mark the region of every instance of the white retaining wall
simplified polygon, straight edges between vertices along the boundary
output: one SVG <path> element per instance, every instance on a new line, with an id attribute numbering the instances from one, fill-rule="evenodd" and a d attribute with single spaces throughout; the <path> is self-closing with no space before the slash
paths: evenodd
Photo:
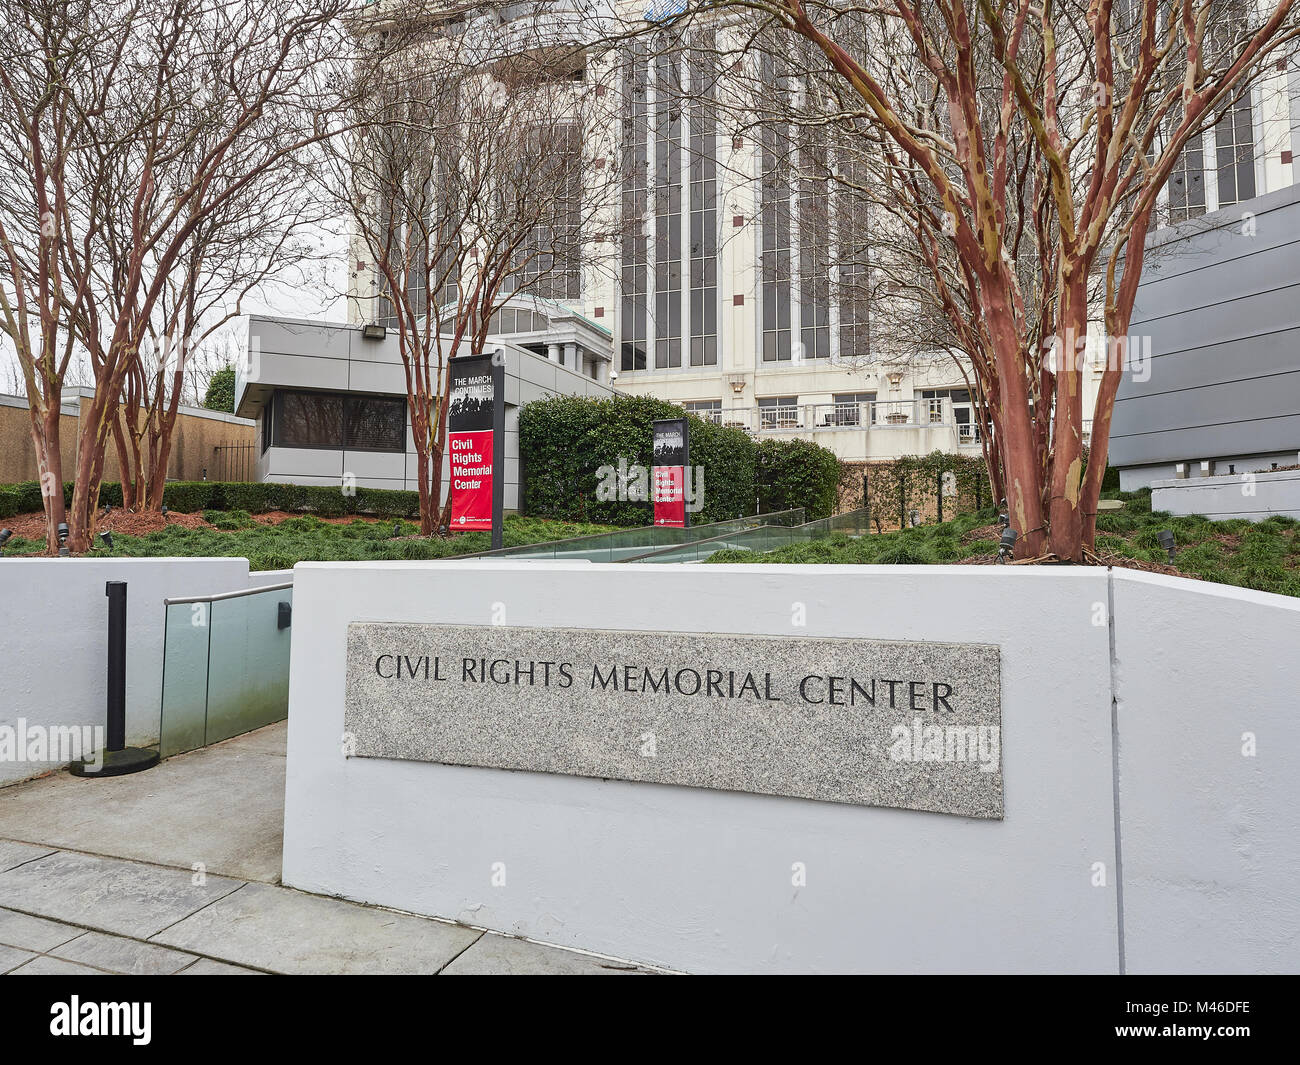
<path id="1" fill-rule="evenodd" d="M 0 725 L 17 728 L 18 718 L 40 727 L 101 725 L 105 723 L 108 601 L 104 587 L 108 580 L 124 580 L 128 583 L 127 690 L 126 740 L 129 746 L 157 742 L 161 699 L 165 598 L 240 590 L 249 585 L 248 561 L 242 558 L 0 558 Z M 0 785 L 26 779 L 66 763 L 0 760 Z"/>
<path id="2" fill-rule="evenodd" d="M 1116 970 L 1117 914 L 1114 886 L 1092 887 L 1092 863 L 1115 863 L 1108 630 L 1091 624 L 1095 603 L 1106 603 L 1106 571 L 1081 569 L 1044 579 L 1024 568 L 623 565 L 468 562 L 450 563 L 299 564 L 295 572 L 295 627 L 291 671 L 284 883 L 693 971 Z M 509 624 L 998 643 L 1002 646 L 1006 819 L 1001 822 L 680 787 L 342 756 L 345 630 L 353 620 L 489 623 L 499 602 Z M 506 862 L 507 886 L 492 887 L 492 864 Z M 794 862 L 807 865 L 807 887 L 791 886 Z M 807 627 L 790 627 L 796 602 L 806 604 Z"/>
<path id="3" fill-rule="evenodd" d="M 1300 603 L 1277 597 L 1143 574 L 1047 568 L 619 565 L 503 562 L 302 564 L 296 568 L 284 861 L 285 884 L 695 972 L 1060 972 L 1291 970 L 1300 967 L 1297 781 Z M 1004 818 L 1003 822 L 622 781 L 342 756 L 346 624 L 355 620 L 488 624 L 503 604 L 508 624 L 996 643 L 1002 647 Z M 1239 736 L 1250 729 L 1260 736 L 1258 757 L 1242 757 Z M 806 607 L 807 627 L 790 628 L 794 603 Z M 807 866 L 807 886 L 792 886 L 794 862 Z M 496 862 L 505 863 L 506 885 L 491 883 Z"/>
<path id="4" fill-rule="evenodd" d="M 1114 582 L 1123 902 L 1127 971 L 1145 973 L 1214 972 L 1295 972 L 1300 969 L 1300 688 L 1300 599 L 1117 569 Z"/>
<path id="5" fill-rule="evenodd" d="M 1218 520 L 1237 518 L 1259 521 L 1276 514 L 1300 519 L 1300 470 L 1281 471 L 1156 481 L 1152 483 L 1152 508 L 1178 515 L 1198 514 Z"/>

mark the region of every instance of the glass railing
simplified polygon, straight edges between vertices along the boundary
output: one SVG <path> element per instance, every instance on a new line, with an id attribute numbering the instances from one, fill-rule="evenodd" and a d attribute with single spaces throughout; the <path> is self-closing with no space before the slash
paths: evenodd
<path id="1" fill-rule="evenodd" d="M 625 560 L 629 562 L 646 562 L 655 563 L 700 561 L 721 550 L 736 549 L 765 553 L 793 544 L 824 538 L 834 533 L 857 536 L 868 533 L 868 511 L 856 510 L 793 526 L 779 525 L 763 526 L 726 532 L 718 536 L 689 543 L 657 549 Z"/>
<path id="2" fill-rule="evenodd" d="M 789 510 L 755 515 L 683 528 L 649 526 L 514 547 L 460 558 L 502 558 L 540 560 L 576 560 L 598 562 L 622 562 L 651 551 L 713 538 L 731 532 L 769 526 L 791 526 L 801 524 L 805 516 L 802 507 Z"/>
<path id="3" fill-rule="evenodd" d="M 166 610 L 160 738 L 160 755 L 166 757 L 223 740 L 285 718 L 288 710 L 288 681 L 291 629 L 292 583 L 210 596 L 165 600 Z"/>

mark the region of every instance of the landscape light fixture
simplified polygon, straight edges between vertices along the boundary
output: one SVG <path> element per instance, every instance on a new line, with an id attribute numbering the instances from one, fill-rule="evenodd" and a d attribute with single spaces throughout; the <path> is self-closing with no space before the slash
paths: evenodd
<path id="1" fill-rule="evenodd" d="M 386 336 L 386 328 L 383 324 L 373 323 L 363 325 L 362 332 L 363 338 L 369 340 L 383 340 Z"/>
<path id="2" fill-rule="evenodd" d="M 101 540 L 110 553 L 113 549 L 113 542 L 111 532 L 107 531 L 102 531 L 99 535 Z"/>
<path id="3" fill-rule="evenodd" d="M 1161 530 L 1157 535 L 1157 539 L 1160 547 L 1166 551 L 1170 563 L 1173 563 L 1175 551 L 1175 538 L 1172 530 Z"/>
<path id="4" fill-rule="evenodd" d="M 1006 511 L 999 513 L 997 523 L 1003 527 L 1009 527 L 1009 515 Z"/>
<path id="5" fill-rule="evenodd" d="M 67 540 L 69 536 L 69 528 L 66 522 L 60 522 L 57 526 L 57 536 L 59 543 L 58 553 L 60 557 L 67 557 L 71 554 L 67 544 Z"/>
<path id="6" fill-rule="evenodd" d="M 400 522 L 395 521 L 393 527 L 392 533 L 392 537 L 396 538 L 396 537 L 400 536 Z"/>
<path id="7" fill-rule="evenodd" d="M 4 545 L 12 537 L 12 531 L 7 528 L 3 529 L 0 529 L 0 550 L 2 550 Z"/>
<path id="8" fill-rule="evenodd" d="M 169 513 L 169 508 L 164 504 L 161 508 L 161 513 L 165 521 L 167 516 Z"/>
<path id="9" fill-rule="evenodd" d="M 998 564 L 1005 564 L 1011 556 L 1018 537 L 1018 531 L 1009 527 L 1003 531 L 1000 539 L 998 555 L 996 560 Z"/>
<path id="10" fill-rule="evenodd" d="M 910 511 L 909 518 L 910 525 L 915 528 L 921 524 L 920 516 L 917 510 L 914 509 Z"/>

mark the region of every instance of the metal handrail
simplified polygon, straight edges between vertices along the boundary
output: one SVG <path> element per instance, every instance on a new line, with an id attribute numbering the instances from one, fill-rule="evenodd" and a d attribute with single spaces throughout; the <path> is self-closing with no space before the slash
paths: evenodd
<path id="1" fill-rule="evenodd" d="M 208 603 L 247 596 L 264 592 L 290 589 L 294 587 L 293 581 L 281 584 L 269 585 L 234 591 L 200 596 L 165 598 L 164 605 L 172 605 L 194 603 Z"/>

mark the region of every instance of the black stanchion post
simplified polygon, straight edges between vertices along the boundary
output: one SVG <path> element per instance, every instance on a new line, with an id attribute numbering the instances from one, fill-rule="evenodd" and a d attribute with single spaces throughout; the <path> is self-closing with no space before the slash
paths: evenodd
<path id="1" fill-rule="evenodd" d="M 108 581 L 106 585 L 106 595 L 109 601 L 108 618 L 107 700 L 106 747 L 107 752 L 121 752 L 125 746 L 126 625 L 127 605 L 127 584 L 123 581 Z"/>
<path id="2" fill-rule="evenodd" d="M 108 777 L 128 774 L 150 768 L 159 761 L 158 753 L 150 749 L 127 747 L 125 743 L 126 723 L 126 651 L 127 583 L 123 581 L 107 581 L 105 593 L 109 601 L 108 616 L 106 716 L 104 748 L 96 759 L 71 763 L 69 769 L 74 775 L 90 777 Z"/>

